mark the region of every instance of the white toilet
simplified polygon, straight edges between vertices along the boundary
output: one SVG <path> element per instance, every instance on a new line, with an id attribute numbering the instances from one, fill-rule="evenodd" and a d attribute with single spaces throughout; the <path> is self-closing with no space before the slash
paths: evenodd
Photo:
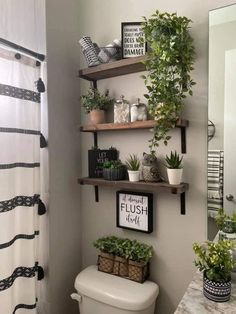
<path id="1" fill-rule="evenodd" d="M 142 284 L 133 281 L 98 271 L 97 266 L 93 265 L 88 267 L 78 274 L 75 281 L 75 288 L 78 293 L 71 294 L 72 298 L 78 301 L 79 304 L 80 314 L 154 314 L 155 302 L 159 292 L 159 288 L 157 284 L 148 280 Z"/>

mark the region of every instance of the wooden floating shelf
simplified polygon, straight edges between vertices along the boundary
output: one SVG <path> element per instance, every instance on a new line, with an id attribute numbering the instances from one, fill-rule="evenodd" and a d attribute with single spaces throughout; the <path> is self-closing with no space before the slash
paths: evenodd
<path id="1" fill-rule="evenodd" d="M 136 57 L 125 59 L 120 60 L 104 64 L 99 65 L 94 67 L 87 68 L 79 70 L 79 77 L 85 79 L 89 81 L 95 81 L 108 78 L 124 75 L 138 72 L 145 71 L 145 66 L 142 62 L 145 60 L 145 56 L 139 56 L 141 57 Z"/>
<path id="2" fill-rule="evenodd" d="M 171 193 L 172 194 L 176 194 L 180 195 L 180 211 L 181 215 L 185 215 L 186 211 L 185 204 L 185 193 L 189 187 L 189 183 L 182 183 L 179 185 L 171 185 L 165 182 L 146 182 L 142 181 L 136 182 L 131 182 L 127 180 L 113 181 L 107 180 L 100 178 L 91 178 L 86 177 L 78 179 L 78 183 L 82 185 L 91 185 L 95 187 L 95 199 L 97 203 L 99 201 L 98 192 L 98 186 L 111 187 L 125 189 L 133 191 L 135 190 L 142 191 L 165 192 Z"/>
<path id="3" fill-rule="evenodd" d="M 118 188 L 133 189 L 137 190 L 150 191 L 157 191 L 168 192 L 172 194 L 180 194 L 188 190 L 189 185 L 187 184 L 189 183 L 182 183 L 179 185 L 171 185 L 165 182 L 147 182 L 143 181 L 135 182 L 131 182 L 127 180 L 113 181 L 107 180 L 100 178 L 90 178 L 87 177 L 83 178 L 79 178 L 77 182 L 83 185 L 105 186 L 110 186 Z"/>
<path id="4" fill-rule="evenodd" d="M 143 129 L 148 129 L 152 128 L 156 125 L 156 121 L 152 120 L 149 120 L 145 121 L 140 121 L 125 123 L 115 123 L 95 124 L 90 124 L 81 126 L 80 129 L 81 132 L 95 132 L 116 131 L 122 130 Z M 176 127 L 180 128 L 184 128 L 188 126 L 189 122 L 188 120 L 180 119 L 176 122 Z"/>

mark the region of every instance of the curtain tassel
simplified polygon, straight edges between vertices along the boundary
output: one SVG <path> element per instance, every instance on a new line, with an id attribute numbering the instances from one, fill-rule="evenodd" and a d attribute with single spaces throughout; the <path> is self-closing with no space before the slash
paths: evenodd
<path id="1" fill-rule="evenodd" d="M 38 204 L 38 215 L 42 215 L 46 213 L 46 208 L 45 204 L 40 200 L 42 199 L 39 199 Z"/>
<path id="2" fill-rule="evenodd" d="M 39 266 L 37 267 L 37 271 L 38 275 L 37 278 L 39 281 L 43 279 L 44 277 L 44 272 L 43 267 Z"/>
<path id="3" fill-rule="evenodd" d="M 47 147 L 47 142 L 43 134 L 41 132 L 40 135 L 40 148 L 44 148 Z"/>
<path id="4" fill-rule="evenodd" d="M 45 91 L 45 85 L 41 78 L 38 78 L 40 79 L 36 82 L 38 91 L 40 93 L 44 93 Z"/>

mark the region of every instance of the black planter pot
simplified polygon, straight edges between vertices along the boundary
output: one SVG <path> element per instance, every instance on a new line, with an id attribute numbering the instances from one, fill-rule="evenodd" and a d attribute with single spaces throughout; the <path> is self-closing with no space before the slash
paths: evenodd
<path id="1" fill-rule="evenodd" d="M 231 293 L 231 280 L 230 280 L 226 282 L 217 282 L 209 280 L 204 273 L 203 280 L 203 293 L 205 297 L 213 301 L 218 302 L 225 302 L 229 301 Z"/>
<path id="2" fill-rule="evenodd" d="M 103 177 L 105 180 L 116 181 L 120 180 L 124 180 L 125 178 L 126 173 L 124 168 L 115 169 L 113 168 L 107 168 L 103 169 Z"/>

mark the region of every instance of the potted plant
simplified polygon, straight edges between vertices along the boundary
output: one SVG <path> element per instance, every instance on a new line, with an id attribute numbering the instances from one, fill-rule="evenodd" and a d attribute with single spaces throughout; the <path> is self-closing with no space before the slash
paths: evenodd
<path id="1" fill-rule="evenodd" d="M 137 155 L 133 154 L 130 154 L 126 161 L 126 165 L 128 170 L 129 181 L 134 182 L 136 182 L 140 180 L 140 161 Z"/>
<path id="2" fill-rule="evenodd" d="M 105 161 L 103 164 L 103 178 L 107 180 L 115 180 L 113 181 L 119 180 L 123 180 L 125 177 L 126 172 L 125 165 L 119 160 L 111 160 L 109 161 Z"/>
<path id="3" fill-rule="evenodd" d="M 99 258 L 98 259 L 98 270 L 109 273 L 111 273 L 113 272 L 114 262 L 114 257 L 115 245 L 117 238 L 114 236 L 110 236 L 106 237 L 100 238 L 93 242 L 94 247 L 100 250 Z"/>
<path id="4" fill-rule="evenodd" d="M 91 123 L 95 124 L 104 123 L 105 121 L 105 112 L 112 103 L 113 99 L 109 97 L 109 91 L 107 90 L 106 89 L 105 93 L 100 93 L 97 89 L 91 88 L 90 88 L 87 93 L 87 94 L 81 96 L 81 101 L 86 113 L 90 114 L 90 119 Z"/>
<path id="5" fill-rule="evenodd" d="M 142 76 L 148 91 L 144 96 L 148 99 L 148 111 L 152 118 L 157 122 L 154 128 L 153 137 L 150 141 L 149 147 L 152 153 L 159 145 L 159 141 L 163 140 L 165 145 L 171 137 L 166 133 L 171 129 L 175 127 L 177 121 L 183 108 L 183 100 L 187 94 L 192 95 L 192 87 L 195 83 L 191 78 L 189 72 L 193 70 L 194 56 L 194 51 L 193 40 L 189 33 L 189 25 L 191 20 L 183 16 L 179 16 L 175 13 L 171 14 L 167 13 L 160 13 L 157 10 L 148 20 L 145 16 L 142 27 L 148 47 L 147 57 L 144 62 L 146 66 L 147 74 Z M 144 41 L 141 37 L 140 42 Z"/>
<path id="6" fill-rule="evenodd" d="M 183 168 L 182 164 L 183 156 L 181 158 L 180 155 L 175 151 L 176 152 L 171 151 L 170 157 L 166 155 L 165 160 L 166 162 L 167 172 L 169 184 L 177 185 L 181 183 Z"/>
<path id="7" fill-rule="evenodd" d="M 203 294 L 209 299 L 216 302 L 225 302 L 230 299 L 231 287 L 231 272 L 236 265 L 233 259 L 231 250 L 236 246 L 231 240 L 219 240 L 219 242 L 214 242 L 208 241 L 201 245 L 194 243 L 192 248 L 197 256 L 197 260 L 195 260 L 195 264 L 198 269 L 203 272 Z"/>
<path id="8" fill-rule="evenodd" d="M 135 240 L 132 243 L 129 254 L 129 263 L 128 267 L 129 271 L 129 279 L 142 283 L 146 280 L 149 274 L 149 270 L 148 263 L 151 258 L 153 255 L 153 250 L 152 246 L 146 245 L 148 244 L 141 243 Z"/>
<path id="9" fill-rule="evenodd" d="M 235 239 L 236 227 L 236 216 L 235 212 L 233 215 L 226 215 L 226 214 L 223 208 L 220 208 L 217 213 L 217 214 L 215 218 L 216 224 L 218 227 L 220 231 L 219 236 L 220 239 L 231 239 L 229 238 Z"/>
<path id="10" fill-rule="evenodd" d="M 115 244 L 115 248 L 114 252 L 115 256 L 113 271 L 113 274 L 123 277 L 127 277 L 128 275 L 128 261 L 129 253 L 132 242 L 131 240 L 127 239 L 117 238 L 117 240 Z"/>

